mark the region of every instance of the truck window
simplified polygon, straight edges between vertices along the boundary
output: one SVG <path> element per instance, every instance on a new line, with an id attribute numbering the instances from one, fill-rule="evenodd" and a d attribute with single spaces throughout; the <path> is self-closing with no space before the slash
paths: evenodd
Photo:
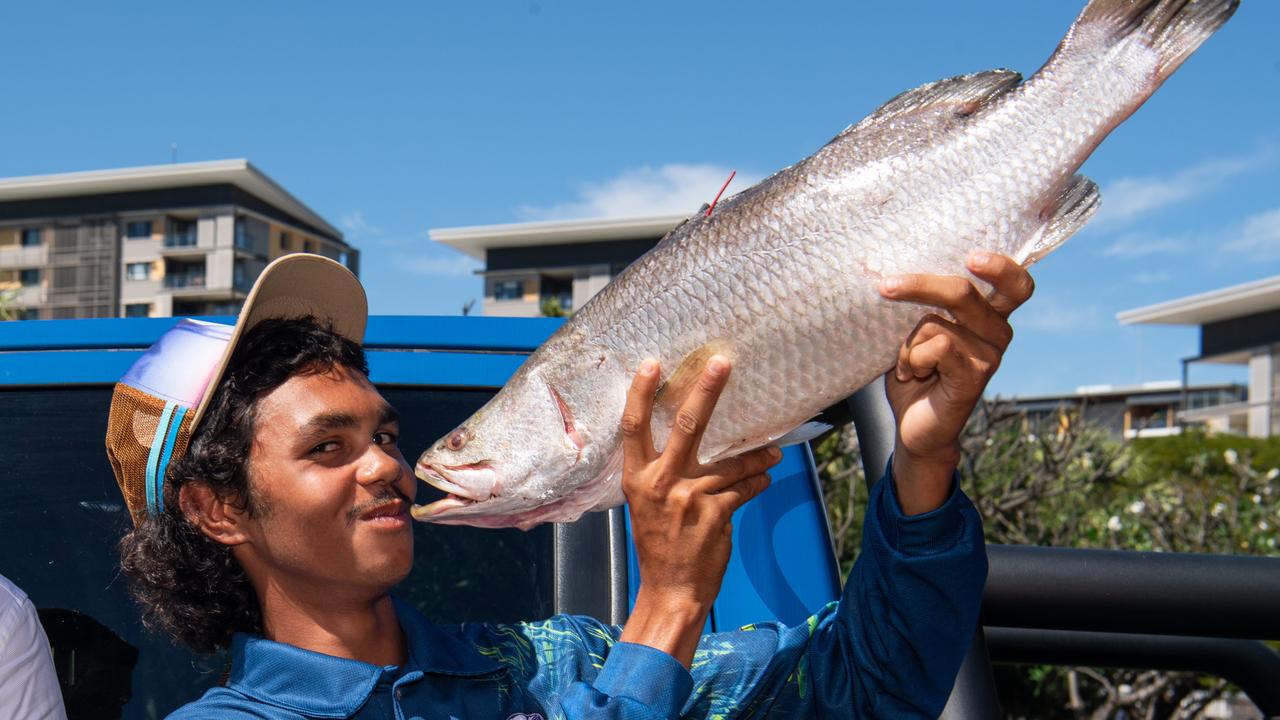
<path id="1" fill-rule="evenodd" d="M 49 635 L 69 711 L 87 707 L 89 717 L 113 717 L 112 709 L 124 705 L 123 718 L 160 718 L 217 682 L 227 662 L 224 657 L 199 657 L 142 628 L 119 569 L 116 542 L 131 524 L 105 456 L 103 439 L 111 393 L 109 385 L 0 389 L 0 464 L 0 572 L 24 589 L 38 608 Z M 438 623 L 477 620 L 507 621 L 545 617 L 552 613 L 552 530 L 548 525 L 526 532 L 415 524 L 416 561 L 412 573 L 395 591 Z M 477 410 L 494 391 L 396 387 L 381 389 L 402 414 L 402 449 L 411 465 L 419 451 Z"/>

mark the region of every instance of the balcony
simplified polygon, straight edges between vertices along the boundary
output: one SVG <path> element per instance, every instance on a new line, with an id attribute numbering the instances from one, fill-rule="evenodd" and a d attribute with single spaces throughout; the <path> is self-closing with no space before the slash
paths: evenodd
<path id="1" fill-rule="evenodd" d="M 44 304 L 47 300 L 47 289 L 42 285 L 33 285 L 16 288 L 13 300 L 16 305 L 20 307 L 30 307 Z"/>
<path id="2" fill-rule="evenodd" d="M 192 247 L 197 246 L 197 234 L 194 228 L 188 230 L 171 232 L 166 234 L 164 242 L 164 247 L 169 248 Z"/>
<path id="3" fill-rule="evenodd" d="M 28 246 L 14 245 L 0 248 L 0 267 L 12 268 L 17 267 L 34 267 L 46 265 L 48 261 L 48 245 Z"/>
<path id="4" fill-rule="evenodd" d="M 164 285 L 165 289 L 178 290 L 190 289 L 203 290 L 206 286 L 206 274 L 203 272 L 183 272 L 185 273 L 167 274 L 164 278 Z"/>

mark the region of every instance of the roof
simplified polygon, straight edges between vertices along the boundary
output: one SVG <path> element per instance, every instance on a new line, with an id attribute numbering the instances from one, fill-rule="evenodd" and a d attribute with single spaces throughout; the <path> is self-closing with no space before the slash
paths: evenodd
<path id="1" fill-rule="evenodd" d="M 1175 392 L 1181 393 L 1182 383 L 1173 379 L 1168 381 L 1151 381 L 1138 384 L 1124 385 L 1101 384 L 1078 386 L 1074 392 L 1053 393 L 1010 397 L 1000 399 L 1020 404 L 1031 403 L 1046 403 L 1087 398 L 1151 396 L 1158 397 Z M 1191 392 L 1205 390 L 1215 390 L 1235 388 L 1239 384 L 1225 381 L 1187 385 L 1187 390 Z"/>
<path id="2" fill-rule="evenodd" d="M 1118 313 L 1116 317 L 1121 324 L 1161 324 L 1198 325 L 1280 309 L 1280 275 L 1273 277 L 1189 296 Z"/>
<path id="3" fill-rule="evenodd" d="M 689 215 L 667 215 L 634 218 L 588 219 L 583 220 L 551 221 L 430 229 L 429 236 L 433 241 L 448 245 L 477 259 L 484 260 L 487 249 L 558 244 L 566 244 L 661 237 L 686 219 Z"/>
<path id="4" fill-rule="evenodd" d="M 205 162 L 159 165 L 103 170 L 4 178 L 0 178 L 0 202 L 56 197 L 77 196 L 219 184 L 231 184 L 341 239 L 344 234 L 245 159 L 233 159 Z"/>

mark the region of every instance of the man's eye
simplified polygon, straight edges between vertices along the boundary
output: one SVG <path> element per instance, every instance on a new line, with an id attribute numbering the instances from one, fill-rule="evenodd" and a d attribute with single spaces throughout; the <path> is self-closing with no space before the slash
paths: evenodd
<path id="1" fill-rule="evenodd" d="M 394 433 L 386 431 L 375 433 L 374 438 L 377 443 L 381 445 L 395 445 L 399 437 Z"/>
<path id="2" fill-rule="evenodd" d="M 321 454 L 336 451 L 340 444 L 336 441 L 327 441 L 317 445 L 310 450 L 311 454 Z"/>

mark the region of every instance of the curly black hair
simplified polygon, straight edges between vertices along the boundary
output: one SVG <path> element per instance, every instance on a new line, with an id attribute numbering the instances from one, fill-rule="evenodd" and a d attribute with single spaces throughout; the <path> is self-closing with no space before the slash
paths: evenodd
<path id="1" fill-rule="evenodd" d="M 262 633 L 262 619 L 258 601 L 245 573 L 227 546 L 209 539 L 178 508 L 178 490 L 187 483 L 202 483 L 255 518 L 272 512 L 255 495 L 246 467 L 255 428 L 257 401 L 294 375 L 326 372 L 339 365 L 369 375 L 363 348 L 333 331 L 332 327 L 309 318 L 265 320 L 245 333 L 231 357 L 228 367 L 192 440 L 187 453 L 170 466 L 164 487 L 164 510 L 146 518 L 118 542 L 122 568 L 130 580 L 131 591 L 143 609 L 143 622 L 151 629 L 163 631 L 198 652 L 207 654 L 229 646 L 234 632 Z"/>

